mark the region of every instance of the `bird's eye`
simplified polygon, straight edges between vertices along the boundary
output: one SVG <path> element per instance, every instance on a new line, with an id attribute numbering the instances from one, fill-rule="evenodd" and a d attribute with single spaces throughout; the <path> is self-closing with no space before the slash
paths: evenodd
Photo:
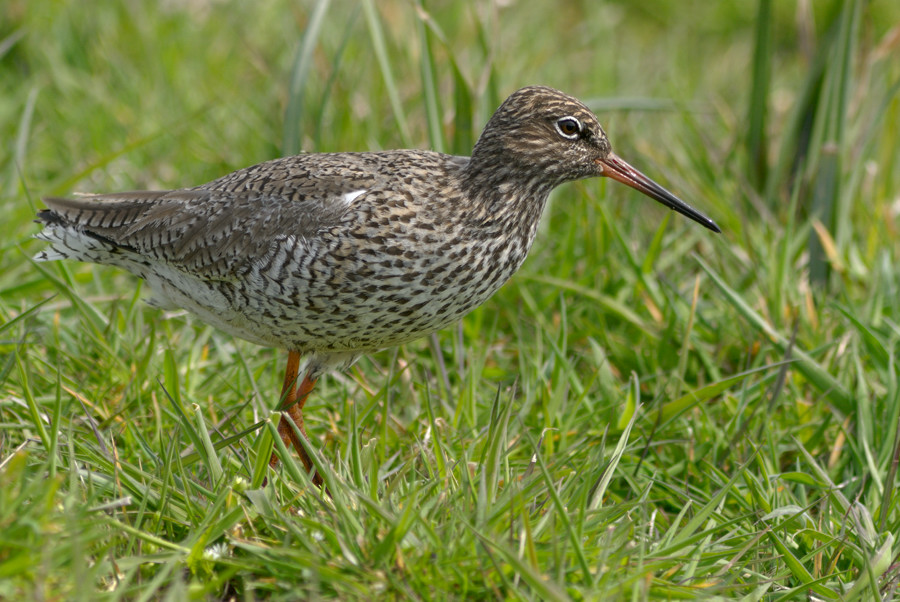
<path id="1" fill-rule="evenodd" d="M 582 130 L 582 125 L 579 120 L 571 116 L 567 116 L 556 121 L 555 125 L 559 134 L 568 139 L 573 140 L 577 139 L 580 135 Z"/>

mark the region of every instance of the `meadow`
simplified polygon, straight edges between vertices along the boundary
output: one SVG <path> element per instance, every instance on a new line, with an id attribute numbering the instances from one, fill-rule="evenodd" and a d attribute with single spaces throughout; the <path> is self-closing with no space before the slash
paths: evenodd
<path id="1" fill-rule="evenodd" d="M 45 0 L 4 0 L 0 10 L 0 600 L 148 600 L 217 599 L 844 600 L 898 599 L 900 408 L 900 4 L 885 0 L 669 2 L 343 0 L 248 2 L 229 0 L 85 3 Z M 283 467 L 267 469 L 285 353 L 237 340 L 182 313 L 150 308 L 140 281 L 117 269 L 70 262 L 35 263 L 34 216 L 45 196 L 193 186 L 263 160 L 301 152 L 422 148 L 467 155 L 490 114 L 509 93 L 528 84 L 550 85 L 582 99 L 598 114 L 616 153 L 714 219 L 724 232 L 714 234 L 621 185 L 601 179 L 568 184 L 555 191 L 528 261 L 500 292 L 456 326 L 420 341 L 365 357 L 349 371 L 323 378 L 306 407 L 306 422 L 332 496 L 312 486 L 294 455 L 281 449 Z"/>

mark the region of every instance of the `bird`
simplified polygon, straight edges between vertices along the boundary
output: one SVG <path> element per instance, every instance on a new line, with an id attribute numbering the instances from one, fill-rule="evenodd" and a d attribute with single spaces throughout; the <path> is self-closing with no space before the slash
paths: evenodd
<path id="1" fill-rule="evenodd" d="M 302 409 L 318 378 L 330 371 L 348 369 L 361 355 L 413 341 L 454 323 L 493 295 L 521 266 L 535 238 L 551 190 L 566 182 L 605 176 L 637 190 L 718 234 L 717 224 L 617 156 L 595 114 L 580 100 L 548 86 L 527 86 L 512 93 L 491 116 L 468 157 L 423 150 L 309 153 L 266 161 L 192 188 L 82 195 L 72 198 L 47 198 L 35 221 L 43 225 L 36 237 L 50 244 L 34 256 L 35 261 L 70 259 L 120 267 L 148 283 L 151 303 L 163 308 L 180 308 L 222 331 L 256 344 L 288 350 L 287 365 L 277 409 L 282 412 L 277 431 L 286 446 L 291 443 L 316 485 L 324 485 L 298 436 L 307 437 Z M 307 358 L 301 380 L 300 366 L 303 355 Z M 269 463 L 277 467 L 278 459 L 274 452 Z"/>

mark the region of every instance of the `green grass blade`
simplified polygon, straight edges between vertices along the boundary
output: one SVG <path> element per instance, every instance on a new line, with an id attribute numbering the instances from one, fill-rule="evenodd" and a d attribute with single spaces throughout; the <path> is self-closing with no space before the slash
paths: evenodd
<path id="1" fill-rule="evenodd" d="M 372 41 L 373 50 L 377 59 L 381 71 L 393 114 L 398 128 L 402 144 L 407 147 L 412 146 L 411 138 L 400 98 L 399 90 L 391 67 L 390 54 L 387 48 L 383 31 L 373 0 L 362 0 L 362 5 Z"/>
<path id="2" fill-rule="evenodd" d="M 283 155 L 296 155 L 302 150 L 301 139 L 302 123 L 304 116 L 304 94 L 307 82 L 310 75 L 313 53 L 316 48 L 330 0 L 317 0 L 304 32 L 293 62 L 288 92 L 288 100 L 285 112 L 282 146 Z"/>
<path id="3" fill-rule="evenodd" d="M 768 166 L 767 149 L 767 115 L 771 82 L 774 20 L 772 14 L 772 0 L 759 0 L 755 24 L 755 36 L 752 69 L 752 83 L 749 101 L 746 140 L 749 179 L 757 190 L 762 190 L 766 182 Z"/>
<path id="4" fill-rule="evenodd" d="M 844 414 L 851 414 L 854 410 L 852 395 L 826 370 L 804 351 L 795 346 L 792 351 L 797 360 L 797 369 L 832 402 L 838 410 Z M 724 294 L 726 299 L 753 327 L 766 336 L 783 352 L 787 349 L 790 340 L 777 332 L 756 312 L 741 297 L 738 293 L 727 285 L 712 269 L 703 259 L 697 258 L 699 263 L 712 279 L 719 290 Z"/>

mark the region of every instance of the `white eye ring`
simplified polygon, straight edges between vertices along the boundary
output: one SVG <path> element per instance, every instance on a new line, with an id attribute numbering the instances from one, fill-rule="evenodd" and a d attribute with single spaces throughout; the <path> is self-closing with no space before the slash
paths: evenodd
<path id="1" fill-rule="evenodd" d="M 555 122 L 556 131 L 563 137 L 570 140 L 575 140 L 579 138 L 583 130 L 583 125 L 578 119 L 572 116 L 567 116 L 559 119 Z"/>

